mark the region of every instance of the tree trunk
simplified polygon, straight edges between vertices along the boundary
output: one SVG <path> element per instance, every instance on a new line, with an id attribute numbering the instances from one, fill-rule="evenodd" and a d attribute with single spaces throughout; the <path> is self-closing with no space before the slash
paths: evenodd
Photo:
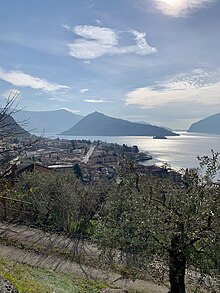
<path id="1" fill-rule="evenodd" d="M 185 251 L 183 242 L 181 237 L 179 236 L 174 236 L 172 240 L 171 241 L 171 247 L 169 255 L 170 256 L 169 271 L 169 277 L 171 288 L 171 293 L 184 293 L 186 292 L 185 287 L 185 280 L 186 260 Z"/>

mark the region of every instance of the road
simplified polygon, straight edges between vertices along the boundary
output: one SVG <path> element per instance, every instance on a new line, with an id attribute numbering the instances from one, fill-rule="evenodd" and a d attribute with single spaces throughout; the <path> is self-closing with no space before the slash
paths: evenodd
<path id="1" fill-rule="evenodd" d="M 92 146 L 89 150 L 85 156 L 82 160 L 82 164 L 83 163 L 87 164 L 90 157 L 92 155 L 94 150 L 96 146 Z"/>

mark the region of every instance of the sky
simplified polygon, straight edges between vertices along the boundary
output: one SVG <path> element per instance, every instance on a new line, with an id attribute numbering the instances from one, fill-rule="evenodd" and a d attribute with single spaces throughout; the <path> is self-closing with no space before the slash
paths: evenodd
<path id="1" fill-rule="evenodd" d="M 144 121 L 152 124 L 169 127 L 173 129 L 186 129 L 194 122 L 213 114 L 220 112 L 220 0 L 53 0 L 0 0 L 0 104 L 11 94 L 19 93 L 19 107 L 27 110 L 44 111 L 60 109 L 67 109 L 77 114 L 86 115 L 94 111 L 98 111 L 110 116 L 133 121 Z"/>

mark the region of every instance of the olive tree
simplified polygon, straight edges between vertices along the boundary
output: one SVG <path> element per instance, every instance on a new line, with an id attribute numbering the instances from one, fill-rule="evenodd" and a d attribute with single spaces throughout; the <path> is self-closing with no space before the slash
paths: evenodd
<path id="1" fill-rule="evenodd" d="M 45 172 L 39 171 L 27 172 L 19 176 L 14 186 L 14 195 L 18 199 L 30 202 L 31 215 L 26 220 L 45 229 L 58 230 L 66 232 L 72 237 L 82 237 L 88 234 L 93 220 L 102 203 L 105 199 L 106 191 L 106 187 L 105 182 L 98 182 L 90 185 L 86 185 L 75 175 L 73 171 L 55 171 L 47 169 L 49 170 Z M 12 190 L 9 191 L 12 195 Z"/>
<path id="2" fill-rule="evenodd" d="M 220 204 L 220 185 L 213 183 L 213 178 L 219 170 L 218 155 L 213 152 L 211 158 L 205 157 L 200 159 L 203 172 L 187 172 L 182 181 L 178 183 L 168 178 L 160 178 L 148 175 L 139 177 L 137 174 L 124 175 L 121 179 L 117 181 L 112 189 L 99 217 L 99 223 L 97 231 L 97 237 L 103 250 L 109 252 L 112 260 L 119 261 L 118 257 L 114 258 L 111 252 L 116 252 L 117 257 L 119 251 L 128 255 L 128 265 L 132 266 L 135 258 L 143 259 L 145 258 L 152 259 L 157 255 L 164 264 L 167 263 L 169 270 L 170 293 L 185 293 L 185 278 L 186 268 L 193 262 L 193 269 L 199 268 L 206 272 L 219 267 L 219 252 L 220 228 L 219 224 Z"/>

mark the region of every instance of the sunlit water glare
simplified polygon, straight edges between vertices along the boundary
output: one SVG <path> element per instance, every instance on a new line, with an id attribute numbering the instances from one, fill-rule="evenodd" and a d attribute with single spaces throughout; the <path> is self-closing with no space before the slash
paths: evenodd
<path id="1" fill-rule="evenodd" d="M 220 135 L 211 135 L 195 133 L 179 132 L 180 136 L 170 137 L 166 139 L 153 139 L 152 137 L 138 136 L 116 136 L 112 137 L 108 136 L 102 136 L 98 137 L 94 136 L 65 136 L 50 134 L 49 133 L 44 136 L 54 138 L 58 137 L 68 139 L 90 139 L 91 141 L 98 140 L 115 143 L 122 144 L 126 144 L 129 146 L 137 145 L 140 151 L 147 151 L 153 156 L 153 160 L 145 162 L 145 164 L 161 164 L 166 163 L 170 164 L 174 169 L 187 168 L 194 168 L 198 167 L 198 161 L 197 156 L 210 155 L 212 150 L 220 152 Z"/>

